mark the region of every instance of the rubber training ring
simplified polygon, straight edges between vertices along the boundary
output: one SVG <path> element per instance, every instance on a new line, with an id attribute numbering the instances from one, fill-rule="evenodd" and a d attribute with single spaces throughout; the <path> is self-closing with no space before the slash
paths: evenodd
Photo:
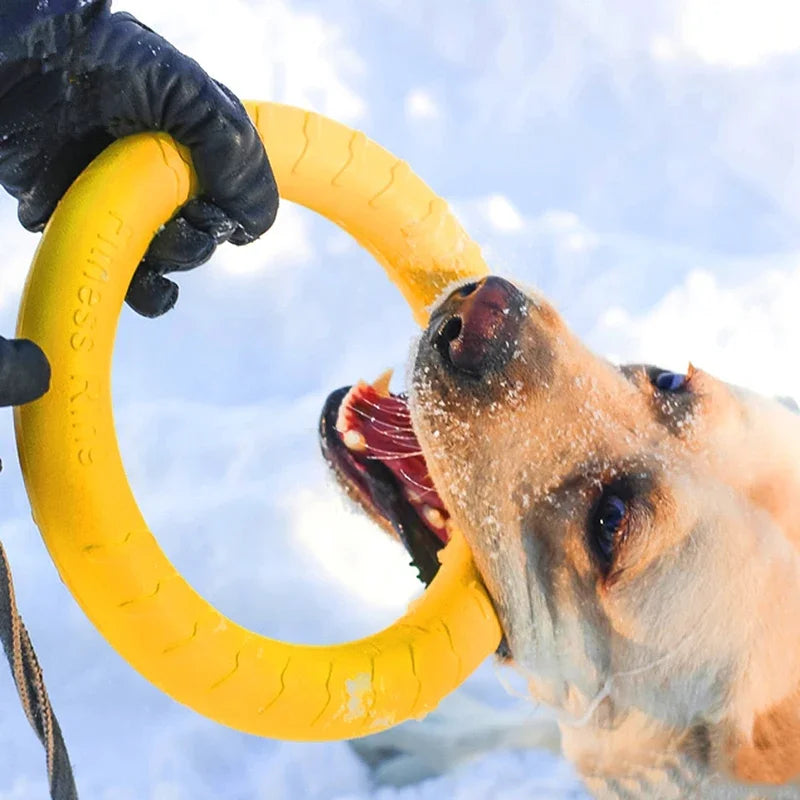
<path id="1" fill-rule="evenodd" d="M 16 335 L 39 342 L 52 364 L 52 385 L 46 397 L 14 410 L 18 450 L 34 517 L 64 583 L 107 641 L 148 680 L 180 702 L 221 723 L 253 734 L 284 739 L 325 740 L 358 737 L 427 713 L 470 674 L 500 642 L 501 628 L 463 539 L 456 531 L 443 553 L 443 565 L 432 585 L 401 619 L 388 628 L 364 639 L 333 646 L 305 646 L 268 639 L 233 623 L 196 593 L 165 556 L 141 515 L 125 475 L 114 428 L 110 376 L 115 331 L 128 283 L 155 233 L 197 188 L 187 153 L 164 134 L 141 134 L 113 144 L 82 173 L 62 200 L 45 230 L 25 286 Z M 282 196 L 321 213 L 350 233 L 377 258 L 412 306 L 418 323 L 425 322 L 427 305 L 454 279 L 485 274 L 483 257 L 445 205 L 406 165 L 360 133 L 319 115 L 281 104 L 248 104 L 248 110 L 265 143 Z"/>

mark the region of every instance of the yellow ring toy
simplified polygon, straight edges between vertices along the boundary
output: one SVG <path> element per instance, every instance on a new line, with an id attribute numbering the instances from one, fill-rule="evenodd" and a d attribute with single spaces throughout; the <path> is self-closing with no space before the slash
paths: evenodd
<path id="1" fill-rule="evenodd" d="M 256 735 L 299 740 L 343 739 L 364 735 L 426 713 L 470 674 L 500 641 L 500 626 L 463 539 L 456 532 L 443 552 L 443 566 L 430 588 L 394 625 L 365 639 L 333 646 L 304 646 L 269 639 L 235 624 L 197 594 L 166 558 L 141 515 L 127 481 L 115 436 L 109 375 L 117 323 L 129 281 L 154 234 L 197 188 L 186 152 L 165 135 L 143 134 L 113 144 L 84 171 L 61 201 L 43 235 L 23 294 L 17 334 L 38 342 L 52 363 L 52 386 L 45 398 L 15 410 L 17 444 L 34 518 L 63 579 L 87 615 L 116 650 L 147 679 L 180 702 L 221 723 Z M 349 232 L 381 262 L 423 324 L 427 305 L 454 279 L 485 273 L 482 256 L 440 199 L 402 162 L 361 134 L 316 114 L 267 102 L 247 107 L 266 145 L 282 196 L 319 212 Z"/>

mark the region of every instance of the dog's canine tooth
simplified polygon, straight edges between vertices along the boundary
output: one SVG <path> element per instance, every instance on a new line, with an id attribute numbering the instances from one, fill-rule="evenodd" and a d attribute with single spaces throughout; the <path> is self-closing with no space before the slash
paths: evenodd
<path id="1" fill-rule="evenodd" d="M 372 383 L 372 387 L 377 393 L 383 397 L 390 397 L 389 387 L 393 374 L 393 369 L 387 369 Z"/>

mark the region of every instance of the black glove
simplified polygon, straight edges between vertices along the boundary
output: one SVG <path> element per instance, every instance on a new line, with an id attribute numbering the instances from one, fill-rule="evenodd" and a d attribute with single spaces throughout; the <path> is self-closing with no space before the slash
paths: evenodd
<path id="1" fill-rule="evenodd" d="M 50 375 L 50 366 L 41 349 L 31 341 L 22 339 L 7 340 L 0 336 L 0 406 L 20 405 L 36 399 L 44 394 L 49 387 Z"/>
<path id="2" fill-rule="evenodd" d="M 18 218 L 28 230 L 41 230 L 58 201 L 83 168 L 114 139 L 143 130 L 163 130 L 189 148 L 203 194 L 198 200 L 190 201 L 153 241 L 130 285 L 126 301 L 139 313 L 156 317 L 175 305 L 179 287 L 163 276 L 170 271 L 190 269 L 208 260 L 219 242 L 248 243 L 271 226 L 279 204 L 276 184 L 258 134 L 235 95 L 209 77 L 198 64 L 126 13 L 110 14 L 106 3 L 99 3 L 83 13 L 78 25 L 74 16 L 57 16 L 47 20 L 45 41 L 29 32 L 14 39 L 14 49 L 27 48 L 27 56 L 0 70 L 0 183 L 19 201 Z M 9 69 L 14 69 L 16 80 L 9 80 Z M 66 46 L 51 47 L 53 42 L 66 42 Z"/>

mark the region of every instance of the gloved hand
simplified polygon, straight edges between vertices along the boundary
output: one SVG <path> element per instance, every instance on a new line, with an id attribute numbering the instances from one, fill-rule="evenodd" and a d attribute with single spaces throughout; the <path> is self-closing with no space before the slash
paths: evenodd
<path id="1" fill-rule="evenodd" d="M 29 340 L 22 339 L 8 340 L 0 336 L 0 406 L 9 406 L 20 405 L 36 399 L 43 395 L 49 387 L 50 375 L 50 366 L 44 354 L 38 346 Z"/>
<path id="2" fill-rule="evenodd" d="M 114 139 L 143 130 L 163 130 L 189 148 L 202 190 L 201 197 L 186 204 L 155 238 L 129 286 L 127 301 L 138 313 L 155 318 L 174 306 L 179 288 L 164 274 L 190 269 L 208 260 L 219 242 L 244 244 L 260 236 L 273 222 L 279 201 L 275 181 L 259 137 L 237 97 L 206 74 L 199 65 L 127 13 L 110 14 L 106 3 L 100 2 L 79 25 L 67 17 L 52 18 L 46 31 L 49 41 L 66 41 L 66 46 L 49 48 L 33 35 L 18 38 L 14 46 L 28 49 L 15 82 L 0 74 L 0 116 L 0 183 L 19 201 L 18 216 L 23 225 L 34 232 L 44 226 L 64 192 L 83 168 Z M 66 35 L 58 26 L 73 25 Z"/>

